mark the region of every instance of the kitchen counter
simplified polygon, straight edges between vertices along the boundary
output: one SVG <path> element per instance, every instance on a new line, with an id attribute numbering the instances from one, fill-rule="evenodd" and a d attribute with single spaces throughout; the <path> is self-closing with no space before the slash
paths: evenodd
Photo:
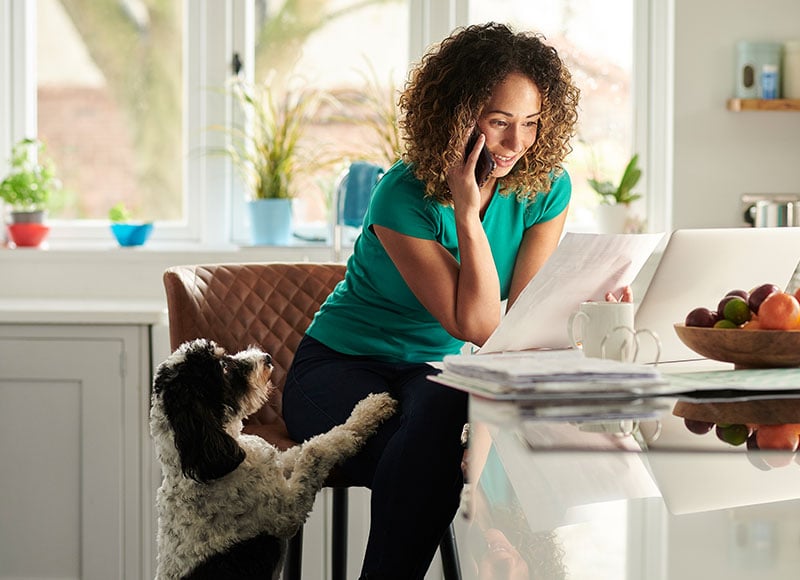
<path id="1" fill-rule="evenodd" d="M 167 314 L 165 302 L 157 300 L 144 300 L 48 299 L 0 298 L 0 324 L 72 324 L 105 325 L 110 324 L 167 325 Z"/>

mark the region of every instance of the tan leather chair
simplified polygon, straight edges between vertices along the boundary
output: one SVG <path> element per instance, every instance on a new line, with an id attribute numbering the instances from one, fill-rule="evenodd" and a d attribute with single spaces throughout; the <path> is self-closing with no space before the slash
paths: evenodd
<path id="1" fill-rule="evenodd" d="M 272 379 L 276 389 L 266 405 L 246 421 L 245 431 L 259 436 L 282 449 L 296 444 L 289 436 L 281 411 L 284 381 L 298 344 L 319 307 L 335 286 L 344 277 L 345 266 L 341 264 L 299 263 L 255 263 L 251 264 L 214 264 L 171 267 L 164 272 L 163 279 L 167 299 L 171 348 L 175 349 L 185 341 L 200 338 L 212 339 L 230 352 L 237 352 L 254 344 L 272 355 L 273 367 Z M 333 487 L 332 544 L 332 580 L 345 580 L 347 544 L 347 483 L 333 473 L 326 485 Z M 447 580 L 457 580 L 461 578 L 454 532 L 452 525 L 440 546 L 443 566 Z M 290 542 L 284 575 L 289 580 L 301 579 L 302 528 Z"/>

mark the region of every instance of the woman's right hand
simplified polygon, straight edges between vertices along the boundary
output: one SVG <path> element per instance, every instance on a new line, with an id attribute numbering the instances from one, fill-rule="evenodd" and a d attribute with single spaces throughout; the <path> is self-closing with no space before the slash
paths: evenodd
<path id="1" fill-rule="evenodd" d="M 481 193 L 475 178 L 475 168 L 486 139 L 484 134 L 480 134 L 472 150 L 465 151 L 464 164 L 458 164 L 449 170 L 447 174 L 447 183 L 453 199 L 454 208 L 456 212 L 466 211 L 468 213 L 473 210 L 479 213 L 481 206 Z"/>

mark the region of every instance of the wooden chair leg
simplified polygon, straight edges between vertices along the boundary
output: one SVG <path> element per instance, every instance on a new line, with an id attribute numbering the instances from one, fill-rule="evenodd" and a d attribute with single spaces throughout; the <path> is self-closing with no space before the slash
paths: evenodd
<path id="1" fill-rule="evenodd" d="M 303 536 L 303 527 L 300 527 L 295 535 L 289 540 L 284 567 L 284 572 L 283 576 L 284 580 L 301 580 L 302 574 L 302 558 Z"/>
<path id="2" fill-rule="evenodd" d="M 460 567 L 454 525 L 452 522 L 443 536 L 439 546 L 442 565 L 444 580 L 462 580 L 462 576 Z"/>
<path id="3" fill-rule="evenodd" d="M 348 489 L 345 487 L 336 487 L 332 488 L 333 495 L 332 518 L 332 580 L 347 580 L 347 550 L 348 544 L 347 540 L 348 530 Z"/>

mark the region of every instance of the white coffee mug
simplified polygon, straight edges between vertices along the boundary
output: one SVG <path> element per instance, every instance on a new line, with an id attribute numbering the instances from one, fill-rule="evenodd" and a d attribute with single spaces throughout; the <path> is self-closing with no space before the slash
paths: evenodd
<path id="1" fill-rule="evenodd" d="M 570 316 L 568 324 L 568 334 L 573 347 L 581 348 L 586 356 L 596 358 L 608 358 L 628 362 L 635 361 L 638 354 L 640 335 L 645 334 L 651 336 L 656 348 L 656 364 L 660 357 L 661 345 L 658 336 L 648 329 L 634 330 L 634 304 L 629 302 L 582 302 L 579 310 Z"/>
<path id="2" fill-rule="evenodd" d="M 633 329 L 634 321 L 634 304 L 630 302 L 583 302 L 577 311 L 570 316 L 568 323 L 568 334 L 573 347 L 581 348 L 586 356 L 596 358 L 610 358 L 618 360 L 632 360 L 635 356 L 636 335 Z M 630 329 L 630 333 L 620 330 L 620 328 Z"/>
<path id="3" fill-rule="evenodd" d="M 619 326 L 614 329 L 604 336 L 600 345 L 600 358 L 610 358 L 626 362 L 633 362 L 637 360 L 640 346 L 640 336 L 643 334 L 648 335 L 653 341 L 655 348 L 655 358 L 653 362 L 656 366 L 659 362 L 661 350 L 661 342 L 658 336 L 655 332 L 648 329 L 642 329 L 636 330 L 627 326 Z"/>

